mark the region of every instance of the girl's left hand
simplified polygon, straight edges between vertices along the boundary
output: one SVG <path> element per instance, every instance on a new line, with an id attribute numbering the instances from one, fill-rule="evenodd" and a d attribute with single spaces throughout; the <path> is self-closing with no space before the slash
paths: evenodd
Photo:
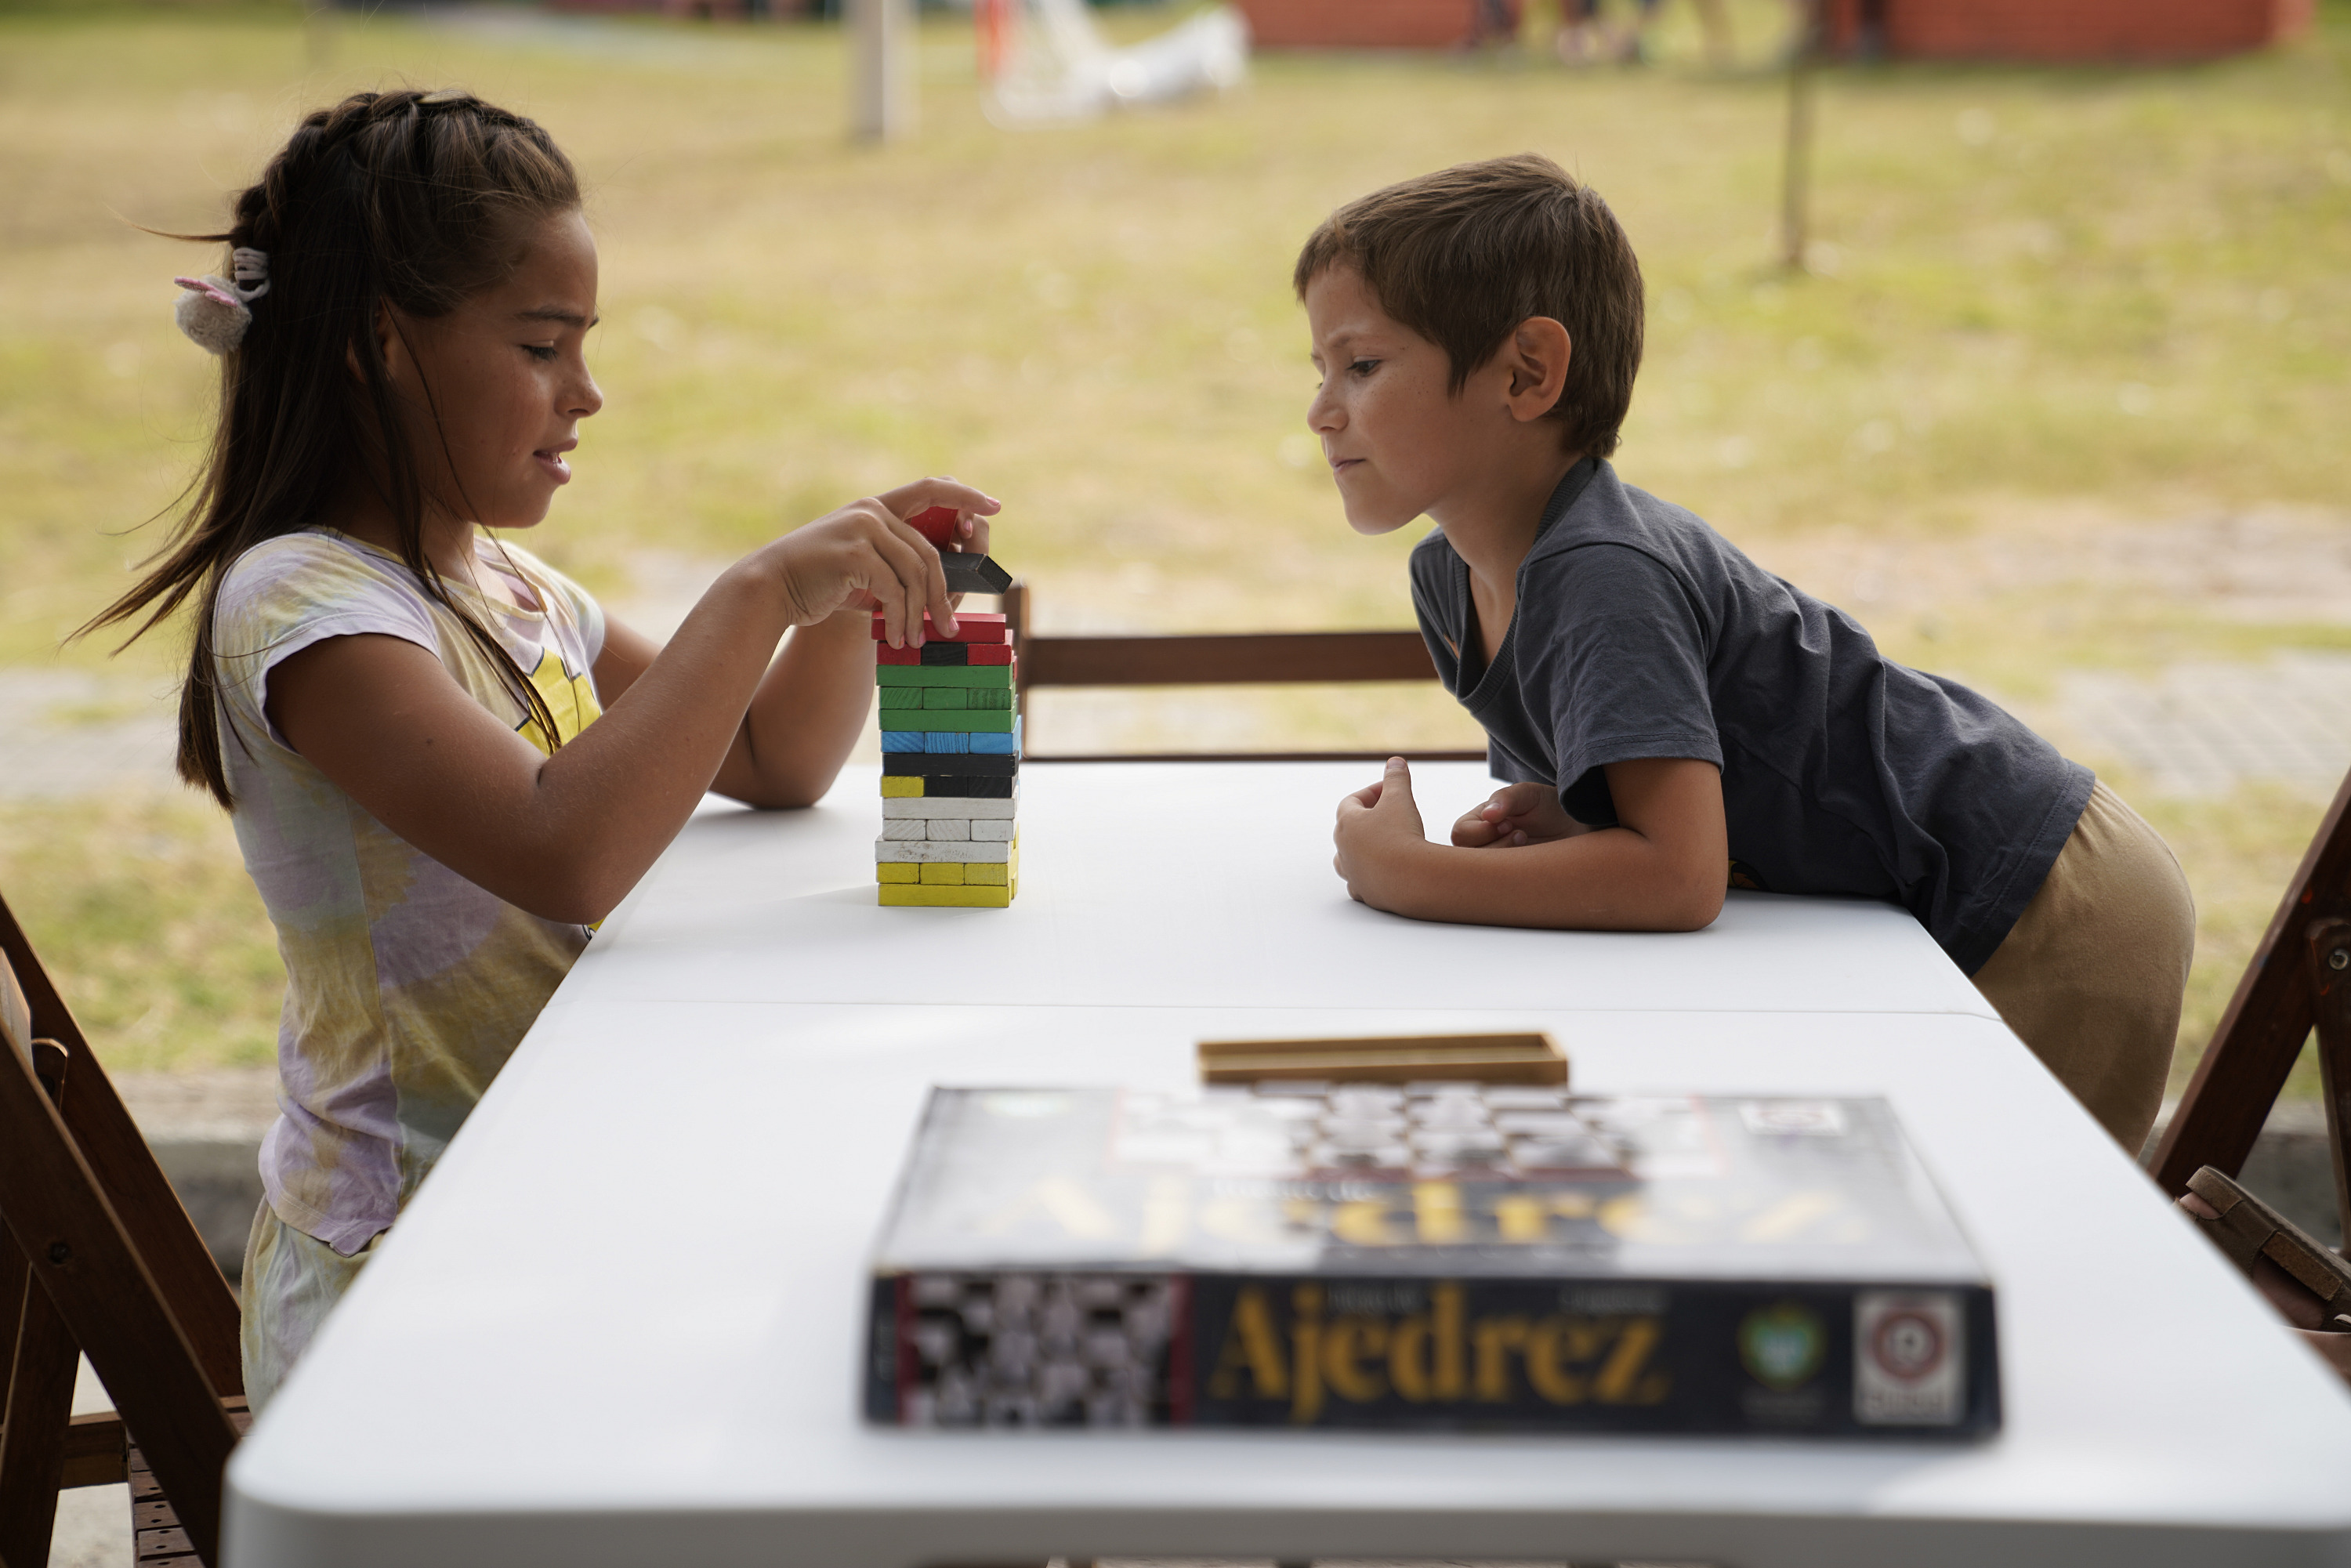
<path id="1" fill-rule="evenodd" d="M 882 493 L 874 498 L 899 518 L 911 519 L 925 511 L 943 507 L 953 507 L 956 517 L 949 548 L 959 553 L 987 555 L 990 538 L 988 514 L 971 507 L 956 507 L 938 494 L 939 485 L 957 486 L 952 476 L 920 481 Z M 878 607 L 879 601 L 862 594 L 852 596 L 853 608 L 869 609 Z M 947 595 L 947 604 L 959 609 L 967 594 L 957 592 Z"/>
<path id="2" fill-rule="evenodd" d="M 988 552 L 990 535 L 989 518 L 987 515 L 970 508 L 959 508 L 956 512 L 952 548 L 960 553 L 984 555 Z M 911 517 L 927 508 L 914 502 L 909 494 L 914 487 L 907 486 L 885 493 L 878 498 L 896 509 L 903 506 L 906 508 L 899 514 Z"/>
<path id="3" fill-rule="evenodd" d="M 894 649 L 921 643 L 924 612 L 928 609 L 940 631 L 952 632 L 953 613 L 936 548 L 906 520 L 912 514 L 940 505 L 975 517 L 998 510 L 999 504 L 980 491 L 945 477 L 919 481 L 850 505 L 786 535 L 741 561 L 734 570 L 747 570 L 778 589 L 790 625 L 812 625 L 843 610 L 881 612 L 888 643 Z"/>
<path id="4" fill-rule="evenodd" d="M 944 551 L 984 556 L 987 553 L 990 535 L 987 515 L 970 508 L 946 508 L 936 503 L 927 507 L 918 504 L 910 486 L 877 497 L 888 506 L 906 508 L 900 514 L 913 520 L 934 509 L 954 509 L 955 522 L 946 540 L 938 547 Z M 950 593 L 948 602 L 958 610 L 967 595 L 962 592 Z M 926 539 L 931 523 L 925 523 Z"/>

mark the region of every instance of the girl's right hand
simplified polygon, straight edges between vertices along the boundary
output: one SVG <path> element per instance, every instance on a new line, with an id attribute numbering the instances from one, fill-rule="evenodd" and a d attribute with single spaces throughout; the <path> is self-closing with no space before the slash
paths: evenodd
<path id="1" fill-rule="evenodd" d="M 1509 785 L 1456 822 L 1451 832 L 1451 842 L 1458 847 L 1517 847 L 1574 836 L 1588 830 L 1567 815 L 1555 790 L 1538 783 L 1520 782 Z"/>
<path id="2" fill-rule="evenodd" d="M 1001 504 L 978 490 L 945 477 L 925 479 L 856 501 L 798 529 L 757 552 L 751 559 L 778 577 L 793 625 L 811 625 L 846 609 L 880 609 L 887 641 L 893 648 L 920 643 L 925 610 L 941 632 L 953 634 L 956 621 L 937 549 L 905 520 L 929 507 L 950 507 L 959 513 L 959 522 L 997 513 Z"/>

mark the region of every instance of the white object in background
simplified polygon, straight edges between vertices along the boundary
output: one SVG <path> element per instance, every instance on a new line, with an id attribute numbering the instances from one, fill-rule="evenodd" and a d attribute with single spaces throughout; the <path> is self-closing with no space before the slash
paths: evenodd
<path id="1" fill-rule="evenodd" d="M 1102 37 L 1081 0 L 1014 0 L 1015 22 L 1003 73 L 994 80 L 988 98 L 990 119 L 1001 125 L 1022 125 L 1091 119 L 1112 108 L 1172 100 L 1205 90 L 1229 90 L 1246 80 L 1249 44 L 1247 24 L 1238 10 L 1224 5 L 1199 13 L 1165 33 L 1132 47 L 1113 47 Z"/>
<path id="2" fill-rule="evenodd" d="M 862 141 L 884 141 L 903 139 L 915 129 L 917 48 L 913 36 L 912 0 L 849 0 L 852 37 L 852 134 Z"/>

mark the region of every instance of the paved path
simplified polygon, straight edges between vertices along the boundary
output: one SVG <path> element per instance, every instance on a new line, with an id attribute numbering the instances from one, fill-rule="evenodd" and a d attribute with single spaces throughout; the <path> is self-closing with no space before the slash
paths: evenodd
<path id="1" fill-rule="evenodd" d="M 2120 762 L 2143 777 L 2153 794 L 2224 795 L 2241 781 L 2273 781 L 2320 794 L 2330 794 L 2351 767 L 2351 654 L 2283 653 L 2262 664 L 2181 664 L 2153 679 L 2080 671 L 2061 677 L 2057 717 L 2064 745 L 2094 763 Z M 141 683 L 64 670 L 0 669 L 0 800 L 75 800 L 118 790 L 158 794 L 180 789 L 171 767 L 177 734 L 172 698 L 153 695 Z"/>
<path id="2" fill-rule="evenodd" d="M 2067 750 L 2097 766 L 2120 763 L 2140 776 L 2150 794 L 2220 795 L 2244 781 L 2270 781 L 2329 795 L 2351 766 L 2351 654 L 2300 652 L 2253 664 L 2181 664 L 2152 678 L 2082 670 L 2060 675 L 2057 703 L 2036 710 Z M 2351 591 L 2351 554 L 2342 528 L 2266 523 L 2252 518 L 2177 526 L 2152 533 L 2076 528 L 2059 536 L 2057 566 L 1999 536 L 1934 547 L 1883 541 L 1791 559 L 1832 588 L 1891 611 L 1902 608 L 1863 580 L 1906 585 L 1973 583 L 1985 591 L 2074 573 L 2135 572 L 2153 589 L 2258 620 L 2266 608 L 2308 620 Z M 175 691 L 156 678 L 50 668 L 0 667 L 0 800 L 82 798 L 115 790 L 174 791 Z M 627 558 L 634 591 L 611 601 L 615 614 L 658 639 L 672 632 L 726 561 L 684 552 L 645 548 Z M 1084 703 L 1100 694 L 1078 694 L 1061 725 L 1064 747 L 1088 737 Z M 1148 744 L 1155 738 L 1129 722 L 1104 729 L 1104 746 Z M 1142 727 L 1183 722 L 1184 707 L 1161 701 L 1142 716 Z M 1206 698 L 1196 706 L 1247 730 L 1253 716 Z M 872 755 L 879 739 L 869 734 L 860 755 Z"/>
<path id="3" fill-rule="evenodd" d="M 2243 781 L 2273 780 L 2330 795 L 2351 767 L 2351 654 L 2282 653 L 2264 665 L 2179 664 L 2150 682 L 2110 674 L 2075 673 L 2061 678 L 2062 711 L 2077 749 L 2092 754 L 2106 752 L 2146 776 L 2157 794 L 2221 795 Z"/>
<path id="4" fill-rule="evenodd" d="M 73 799 L 118 790 L 153 793 L 179 789 L 172 766 L 176 746 L 176 699 L 157 693 L 151 682 L 66 670 L 0 667 L 0 800 Z"/>

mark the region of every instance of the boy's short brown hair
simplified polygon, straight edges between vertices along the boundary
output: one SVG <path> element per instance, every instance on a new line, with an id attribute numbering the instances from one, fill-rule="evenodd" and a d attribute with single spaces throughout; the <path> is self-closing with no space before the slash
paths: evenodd
<path id="1" fill-rule="evenodd" d="M 1562 422 L 1564 449 L 1603 458 L 1615 451 L 1643 351 L 1644 295 L 1638 262 L 1621 226 L 1601 197 L 1546 157 L 1530 153 L 1455 166 L 1387 187 L 1341 206 L 1309 237 L 1297 260 L 1293 284 L 1301 301 L 1311 280 L 1334 266 L 1355 269 L 1388 316 L 1447 350 L 1454 393 L 1500 349 L 1520 321 L 1531 317 L 1551 317 L 1566 327 L 1573 347 L 1565 386 L 1548 416 Z"/>

